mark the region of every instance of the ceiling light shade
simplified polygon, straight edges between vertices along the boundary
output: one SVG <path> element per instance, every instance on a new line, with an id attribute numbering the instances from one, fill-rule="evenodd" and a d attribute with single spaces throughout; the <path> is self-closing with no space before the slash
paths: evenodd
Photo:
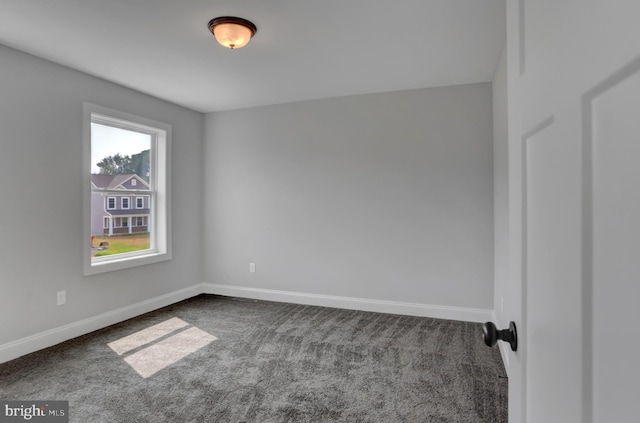
<path id="1" fill-rule="evenodd" d="M 208 26 L 209 29 L 219 43 L 224 46 L 231 49 L 236 49 L 241 48 L 248 44 L 250 40 L 255 34 L 257 30 L 256 26 L 251 21 L 236 17 L 225 16 L 216 18 L 209 21 Z"/>

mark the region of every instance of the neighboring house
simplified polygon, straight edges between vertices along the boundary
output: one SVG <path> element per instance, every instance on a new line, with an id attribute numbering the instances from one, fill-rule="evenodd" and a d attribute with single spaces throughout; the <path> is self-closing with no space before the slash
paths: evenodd
<path id="1" fill-rule="evenodd" d="M 149 190 L 149 184 L 140 176 L 133 174 L 119 174 L 115 175 L 101 174 L 91 174 L 92 186 L 91 221 L 92 235 L 115 235 L 148 232 L 150 208 L 150 196 L 144 194 L 144 190 Z M 142 191 L 138 193 L 129 192 L 121 194 L 113 193 L 118 190 L 129 191 Z M 103 190 L 106 192 L 94 191 L 96 190 Z"/>

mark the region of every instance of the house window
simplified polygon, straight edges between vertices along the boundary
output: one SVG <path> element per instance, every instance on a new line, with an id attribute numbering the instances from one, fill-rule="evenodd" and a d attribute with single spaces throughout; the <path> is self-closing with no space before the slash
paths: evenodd
<path id="1" fill-rule="evenodd" d="M 170 207 L 169 176 L 171 126 L 167 124 L 91 104 L 83 103 L 84 127 L 83 137 L 84 147 L 84 168 L 86 173 L 84 207 L 84 229 L 87 240 L 84 250 L 84 274 L 88 275 L 153 263 L 171 259 L 170 226 Z M 127 242 L 132 243 L 121 250 L 106 248 L 92 258 L 90 240 L 92 235 L 96 235 L 101 223 L 103 227 L 102 234 L 114 237 L 112 246 Z M 113 216 L 113 225 L 109 225 L 112 214 L 118 214 L 117 202 L 120 197 L 120 209 L 132 209 L 131 198 L 135 198 L 135 207 L 141 215 L 133 217 Z M 130 225 L 148 227 L 140 232 L 132 232 Z M 106 198 L 106 208 L 104 203 L 100 198 Z M 136 196 L 143 190 L 144 196 Z M 115 237 L 121 237 L 117 243 Z"/>

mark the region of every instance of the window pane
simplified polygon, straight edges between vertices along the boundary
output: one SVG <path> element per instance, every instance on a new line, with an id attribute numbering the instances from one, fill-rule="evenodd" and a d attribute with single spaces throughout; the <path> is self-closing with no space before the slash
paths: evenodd
<path id="1" fill-rule="evenodd" d="M 151 189 L 151 154 L 153 137 L 148 134 L 118 127 L 91 122 L 91 169 L 92 191 L 91 211 L 92 243 L 92 262 L 98 257 L 121 254 L 150 249 L 152 235 L 147 224 L 151 210 L 147 206 L 147 201 L 137 201 L 137 197 L 133 197 L 131 191 L 147 191 L 152 198 L 155 192 Z M 132 210 L 131 198 L 136 198 L 136 209 Z"/>

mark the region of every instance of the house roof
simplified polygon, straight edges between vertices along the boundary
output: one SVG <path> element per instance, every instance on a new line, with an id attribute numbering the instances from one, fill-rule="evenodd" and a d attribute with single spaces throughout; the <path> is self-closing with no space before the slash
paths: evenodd
<path id="1" fill-rule="evenodd" d="M 149 184 L 142 178 L 135 174 L 118 174 L 114 175 L 106 174 L 92 174 L 91 177 L 93 186 L 98 189 L 110 190 L 127 189 L 123 184 L 132 179 L 135 179 L 141 183 L 144 191 L 149 189 Z"/>
<path id="2" fill-rule="evenodd" d="M 124 209 L 110 210 L 106 210 L 105 213 L 112 216 L 142 216 L 149 215 L 150 213 L 150 209 L 146 208 L 144 209 Z"/>

